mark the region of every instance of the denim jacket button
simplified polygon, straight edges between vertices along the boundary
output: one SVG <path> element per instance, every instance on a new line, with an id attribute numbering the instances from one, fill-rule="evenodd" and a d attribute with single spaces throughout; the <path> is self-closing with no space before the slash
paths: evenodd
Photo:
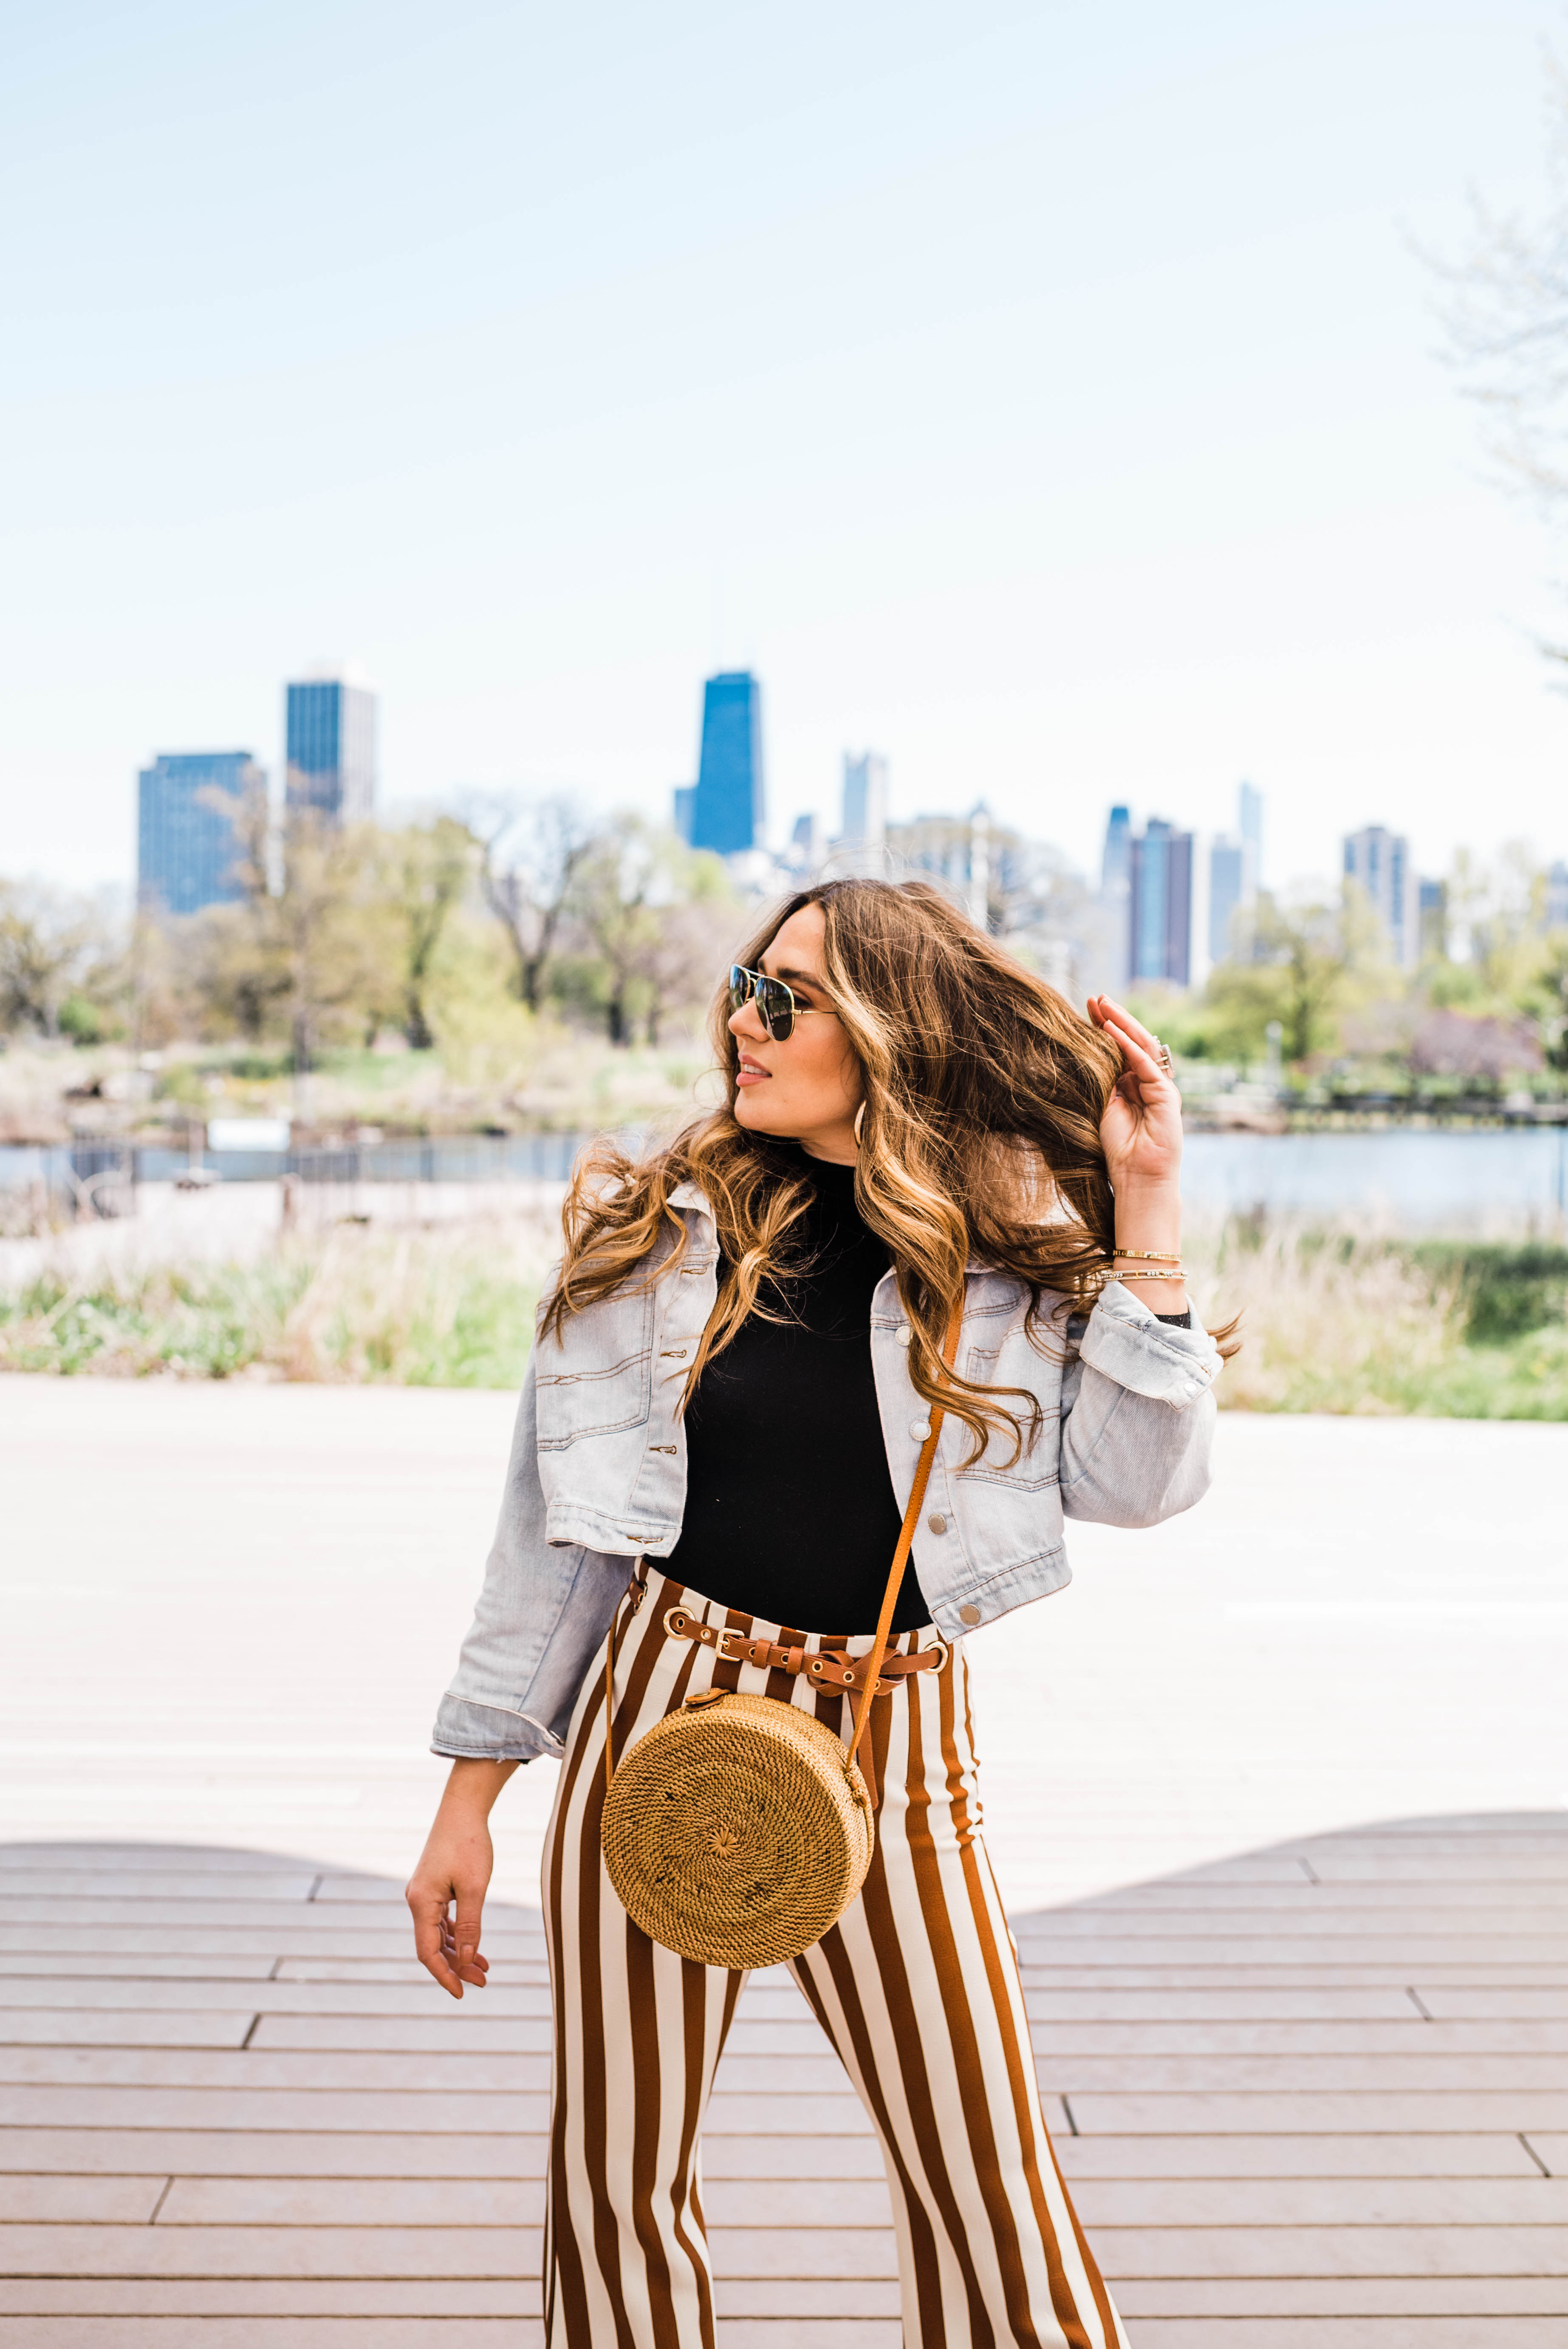
<path id="1" fill-rule="evenodd" d="M 927 1419 L 918 1418 L 910 1423 L 910 1433 L 913 1439 L 923 1444 L 928 1439 L 931 1433 L 931 1424 Z"/>
<path id="2" fill-rule="evenodd" d="M 940 1513 L 933 1513 L 928 1519 L 928 1528 L 934 1535 L 944 1536 L 948 1530 L 948 1522 L 946 1516 Z"/>
<path id="3" fill-rule="evenodd" d="M 958 1609 L 960 1619 L 968 1625 L 977 1624 L 981 1619 L 981 1610 L 972 1603 L 966 1603 Z"/>
<path id="4" fill-rule="evenodd" d="M 900 1346 L 907 1348 L 911 1345 L 913 1335 L 910 1324 L 906 1321 L 900 1323 L 894 1332 L 895 1340 Z"/>

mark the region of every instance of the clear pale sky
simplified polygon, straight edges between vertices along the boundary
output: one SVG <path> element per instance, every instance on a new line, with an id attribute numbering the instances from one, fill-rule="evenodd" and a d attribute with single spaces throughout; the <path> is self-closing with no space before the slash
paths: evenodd
<path id="1" fill-rule="evenodd" d="M 436 801 L 475 787 L 558 788 L 660 812 L 694 770 L 702 676 L 717 663 L 760 672 L 774 833 L 807 806 L 836 818 L 841 752 L 871 744 L 890 755 L 896 814 L 988 803 L 1088 863 L 1111 799 L 1201 825 L 1226 822 L 1243 774 L 1267 795 L 1266 877 L 1333 869 L 1341 828 L 1377 820 L 1411 831 L 1424 867 L 1518 833 L 1568 854 L 1568 717 L 1533 641 L 1568 624 L 1551 584 L 1568 565 L 1542 525 L 1487 485 L 1473 420 L 1437 359 L 1430 285 L 1408 242 L 1462 245 L 1466 184 L 1525 203 L 1538 191 L 1543 100 L 1540 46 L 1563 12 L 1504 0 L 1134 0 L 1018 6 L 1006 0 L 416 5 L 402 0 L 66 0 L 26 13 L 12 0 L 0 38 L 5 554 L 0 564 L 0 866 L 81 885 L 131 876 L 135 770 L 157 750 L 245 747 L 277 763 L 283 679 L 322 657 L 357 660 L 382 692 L 384 797 Z"/>

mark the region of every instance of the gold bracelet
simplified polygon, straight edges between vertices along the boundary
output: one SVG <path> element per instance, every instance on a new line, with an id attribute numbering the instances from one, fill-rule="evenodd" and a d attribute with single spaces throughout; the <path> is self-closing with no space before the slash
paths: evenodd
<path id="1" fill-rule="evenodd" d="M 1117 1247 L 1113 1251 L 1114 1257 L 1175 1264 L 1181 1262 L 1180 1252 L 1152 1251 Z"/>
<path id="2" fill-rule="evenodd" d="M 1180 1269 L 1173 1271 L 1130 1271 L 1114 1275 L 1120 1279 L 1140 1281 L 1150 1280 L 1171 1281 L 1183 1281 L 1186 1278 L 1184 1270 Z"/>

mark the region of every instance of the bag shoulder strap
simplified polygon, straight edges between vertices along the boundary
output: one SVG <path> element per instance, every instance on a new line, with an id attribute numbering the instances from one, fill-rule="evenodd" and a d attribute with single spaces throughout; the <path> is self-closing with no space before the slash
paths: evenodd
<path id="1" fill-rule="evenodd" d="M 944 1414 L 941 1405 L 934 1405 L 929 1413 L 929 1432 L 923 1441 L 882 1605 L 865 1688 L 861 1696 L 848 1759 L 853 1764 L 863 1738 L 890 1635 L 892 1622 L 934 1462 Z M 943 1363 L 950 1371 L 954 1361 L 961 1330 L 964 1299 L 962 1290 L 952 1315 L 943 1350 Z"/>

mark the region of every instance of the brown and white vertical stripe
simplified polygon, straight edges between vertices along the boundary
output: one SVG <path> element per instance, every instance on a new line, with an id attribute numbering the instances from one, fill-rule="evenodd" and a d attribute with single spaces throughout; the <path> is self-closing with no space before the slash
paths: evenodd
<path id="1" fill-rule="evenodd" d="M 876 1768 L 882 1793 L 874 1859 L 861 1894 L 830 1933 L 790 1968 L 837 2051 L 881 2137 L 897 2229 L 906 2349 L 1126 2349 L 1126 2338 L 1073 2211 L 1043 2124 L 1014 1948 L 982 1839 L 965 1662 L 959 1650 L 940 1672 L 913 1675 L 872 1710 Z M 605 1782 L 603 1656 L 577 1703 L 545 1846 L 542 1889 L 553 1986 L 554 2070 L 545 2287 L 548 2349 L 714 2349 L 713 2289 L 700 2201 L 699 2123 L 745 1976 L 687 1962 L 644 1936 L 620 1906 L 603 1868 L 599 1829 Z M 653 1574 L 645 1600 L 624 1631 L 614 1677 L 615 1754 L 695 1691 L 717 1685 L 804 1705 L 845 1735 L 848 1706 L 794 1677 L 716 1658 L 710 1650 L 666 1637 L 662 1617 L 676 1603 L 744 1633 L 784 1643 L 828 1644 L 812 1633 L 722 1610 Z M 897 1643 L 910 1650 L 934 1641 L 929 1630 Z"/>

